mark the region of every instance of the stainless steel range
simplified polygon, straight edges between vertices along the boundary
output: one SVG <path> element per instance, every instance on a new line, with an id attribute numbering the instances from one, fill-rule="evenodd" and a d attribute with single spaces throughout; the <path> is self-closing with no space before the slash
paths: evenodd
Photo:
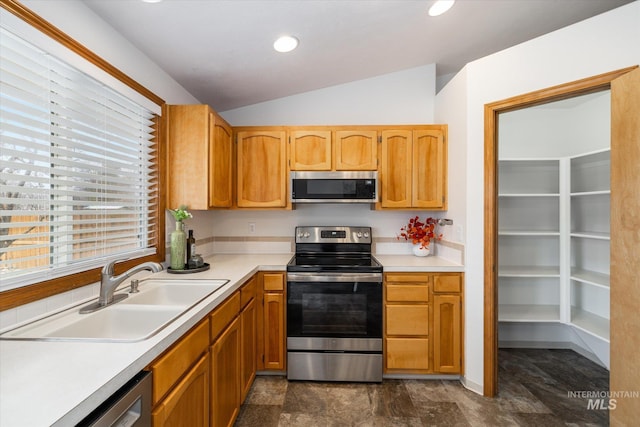
<path id="1" fill-rule="evenodd" d="M 382 381 L 382 266 L 371 254 L 372 235 L 370 227 L 315 226 L 311 227 L 297 227 L 295 233 L 296 253 L 287 266 L 287 344 L 288 380 L 378 382 Z"/>

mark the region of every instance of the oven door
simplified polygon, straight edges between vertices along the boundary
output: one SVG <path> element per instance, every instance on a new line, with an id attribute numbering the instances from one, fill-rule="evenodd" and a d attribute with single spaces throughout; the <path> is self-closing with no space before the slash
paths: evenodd
<path id="1" fill-rule="evenodd" d="M 289 350 L 368 351 L 381 351 L 382 344 L 382 274 L 372 273 L 289 273 L 287 277 L 287 346 Z"/>

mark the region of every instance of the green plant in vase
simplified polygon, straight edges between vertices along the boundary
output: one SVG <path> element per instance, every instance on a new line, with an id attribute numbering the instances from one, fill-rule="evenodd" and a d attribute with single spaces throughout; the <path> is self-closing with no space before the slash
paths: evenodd
<path id="1" fill-rule="evenodd" d="M 192 218 L 192 214 L 187 211 L 187 206 L 182 205 L 178 208 L 170 211 L 176 222 L 176 229 L 170 234 L 170 268 L 173 270 L 182 270 L 185 268 L 186 258 L 186 235 L 184 231 L 184 227 L 183 222 L 185 219 Z"/>

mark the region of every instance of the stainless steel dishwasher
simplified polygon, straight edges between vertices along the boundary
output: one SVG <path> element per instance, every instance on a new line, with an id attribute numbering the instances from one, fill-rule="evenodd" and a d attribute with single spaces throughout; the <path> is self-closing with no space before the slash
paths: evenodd
<path id="1" fill-rule="evenodd" d="M 80 426 L 109 427 L 113 426 L 124 427 L 151 427 L 152 380 L 152 376 L 151 372 L 142 371 L 109 398 L 77 425 Z"/>

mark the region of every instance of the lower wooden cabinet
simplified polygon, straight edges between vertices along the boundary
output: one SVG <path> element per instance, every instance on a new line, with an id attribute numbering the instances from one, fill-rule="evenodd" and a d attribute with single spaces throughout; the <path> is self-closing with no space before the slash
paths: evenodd
<path id="1" fill-rule="evenodd" d="M 153 426 L 197 426 L 230 427 L 235 422 L 242 403 L 249 391 L 258 369 L 283 371 L 286 366 L 285 338 L 285 272 L 262 272 L 247 281 L 240 290 L 234 293 L 221 304 L 202 322 L 191 330 L 148 368 L 154 374 L 153 397 Z"/>
<path id="2" fill-rule="evenodd" d="M 152 425 L 167 427 L 176 426 L 205 427 L 209 426 L 209 380 L 210 376 L 209 365 L 209 354 L 205 353 L 200 359 L 159 405 L 155 407 L 152 413 Z"/>
<path id="3" fill-rule="evenodd" d="M 223 427 L 232 426 L 239 412 L 241 401 L 240 366 L 240 323 L 239 318 L 235 318 L 227 328 L 216 340 L 211 347 L 211 403 L 210 407 L 211 413 L 211 426 L 216 427 Z"/>
<path id="4" fill-rule="evenodd" d="M 430 289 L 431 279 L 428 274 L 388 273 L 385 276 L 384 303 L 384 329 L 385 371 L 391 373 L 428 373 L 431 368 L 431 360 L 429 343 L 430 331 Z"/>
<path id="5" fill-rule="evenodd" d="M 285 293 L 285 272 L 271 272 L 267 273 L 260 273 L 261 293 L 260 320 L 258 354 L 258 370 L 270 370 L 283 371 L 286 367 L 286 346 L 285 315 L 286 298 Z"/>
<path id="6" fill-rule="evenodd" d="M 419 374 L 443 373 L 450 374 L 462 374 L 462 273 L 385 273 L 384 306 L 384 349 L 385 361 L 384 368 L 386 373 Z"/>
<path id="7" fill-rule="evenodd" d="M 178 426 L 182 425 L 199 426 L 209 426 L 209 409 L 210 379 L 208 346 L 210 341 L 209 336 L 209 320 L 205 319 L 188 332 L 168 350 L 148 366 L 147 370 L 151 371 L 153 376 L 152 397 L 152 426 Z"/>

